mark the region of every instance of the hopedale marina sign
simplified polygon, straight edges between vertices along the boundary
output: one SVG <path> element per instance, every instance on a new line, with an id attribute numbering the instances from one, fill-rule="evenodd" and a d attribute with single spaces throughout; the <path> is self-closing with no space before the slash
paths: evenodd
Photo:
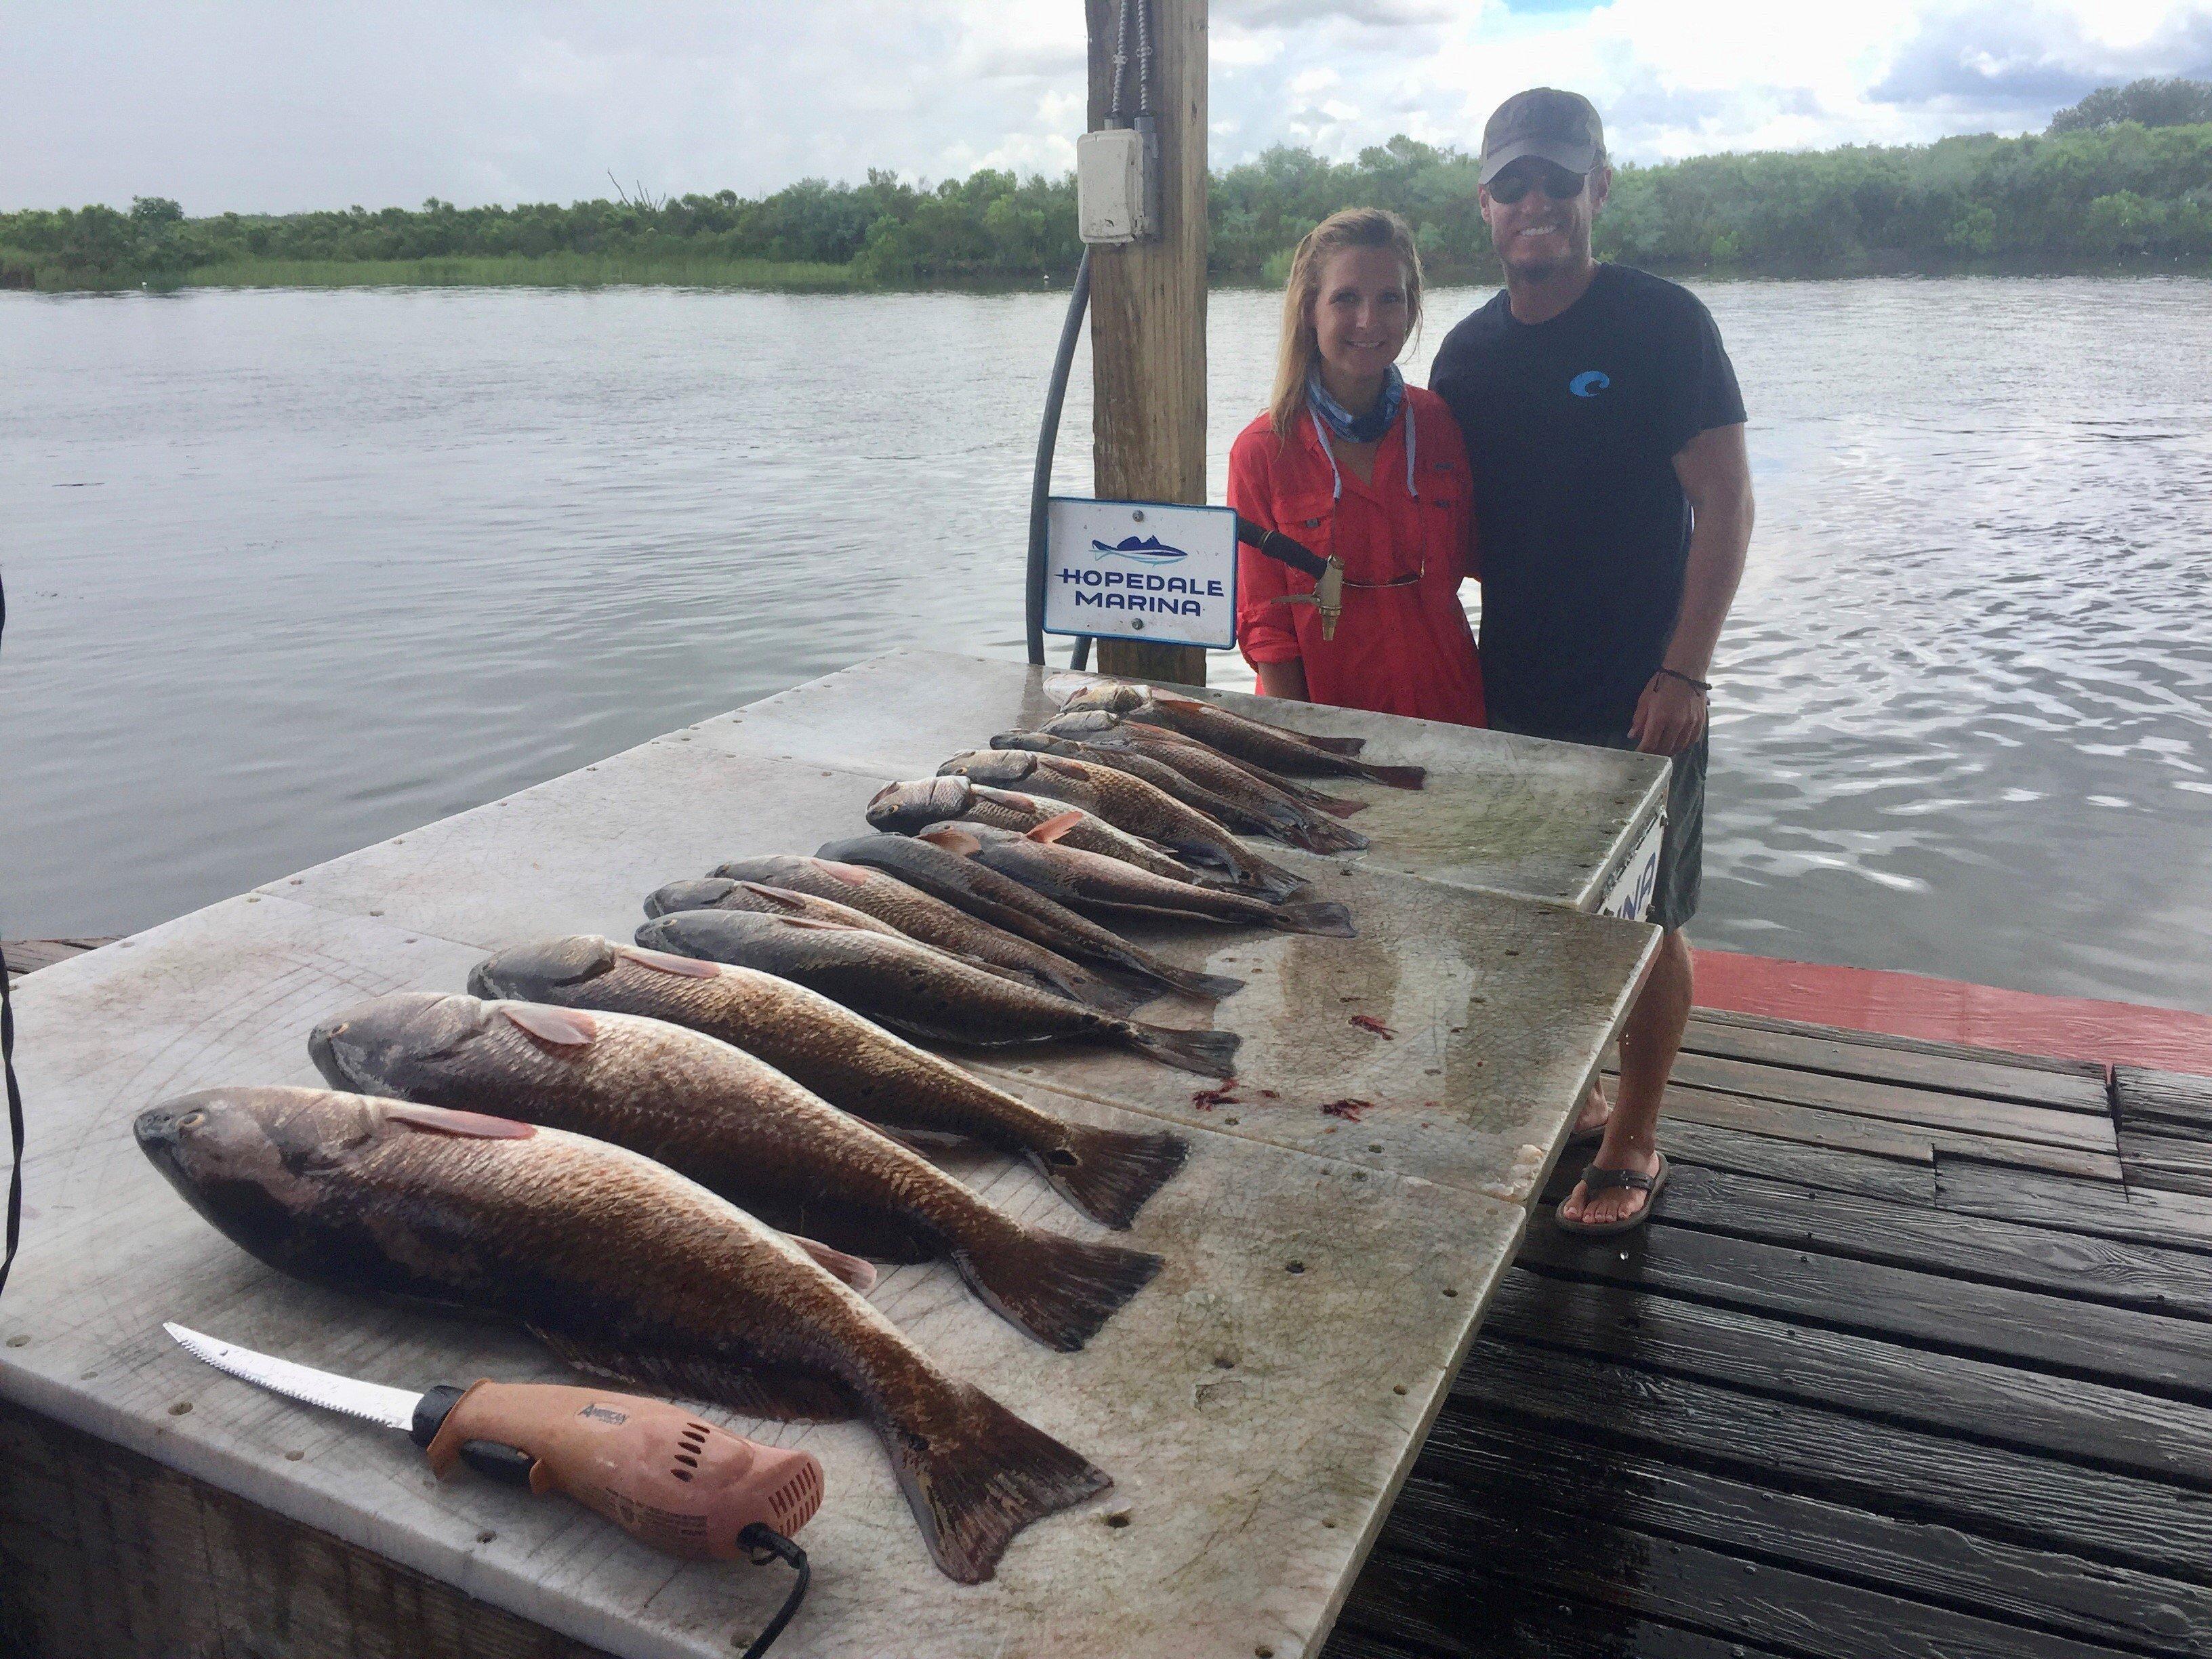
<path id="1" fill-rule="evenodd" d="M 1230 508 L 1054 496 L 1048 503 L 1045 631 L 1226 649 L 1235 642 L 1237 543 L 1236 516 Z"/>

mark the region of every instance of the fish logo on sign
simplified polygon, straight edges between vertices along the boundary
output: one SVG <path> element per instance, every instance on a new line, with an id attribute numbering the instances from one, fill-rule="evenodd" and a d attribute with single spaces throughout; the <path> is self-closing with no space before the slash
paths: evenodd
<path id="1" fill-rule="evenodd" d="M 1188 552 L 1162 543 L 1155 537 L 1131 536 L 1115 544 L 1093 539 L 1094 560 L 1117 556 L 1141 564 L 1158 566 L 1175 563 L 1188 557 Z"/>
<path id="2" fill-rule="evenodd" d="M 1577 374 L 1570 380 L 1568 388 L 1572 394 L 1580 398 L 1592 398 L 1611 385 L 1609 376 L 1601 371 L 1591 370 Z"/>

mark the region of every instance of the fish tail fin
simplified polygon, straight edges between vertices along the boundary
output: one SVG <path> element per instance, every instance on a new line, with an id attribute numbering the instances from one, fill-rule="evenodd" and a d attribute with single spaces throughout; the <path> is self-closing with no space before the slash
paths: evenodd
<path id="1" fill-rule="evenodd" d="M 1149 975 L 1180 992 L 1209 1000 L 1221 1000 L 1244 988 L 1243 981 L 1227 976 L 1210 975 L 1176 968 L 1164 963 L 1153 962 L 1146 969 Z"/>
<path id="2" fill-rule="evenodd" d="M 1346 906 L 1334 901 L 1318 900 L 1280 905 L 1266 919 L 1267 925 L 1280 931 L 1342 938 L 1358 937 Z"/>
<path id="3" fill-rule="evenodd" d="M 1234 1057 L 1242 1039 L 1236 1034 L 1224 1031 L 1181 1030 L 1129 1022 L 1127 1040 L 1131 1046 L 1167 1065 L 1200 1074 L 1225 1079 L 1235 1075 Z"/>
<path id="4" fill-rule="evenodd" d="M 1356 756 L 1361 752 L 1366 741 L 1364 738 L 1329 737 L 1300 733 L 1295 735 L 1302 741 L 1327 753 L 1342 756 Z"/>
<path id="5" fill-rule="evenodd" d="M 1060 1144 L 1031 1153 L 1041 1173 L 1071 1203 L 1099 1223 L 1118 1229 L 1127 1229 L 1153 1194 L 1180 1170 L 1188 1154 L 1188 1143 L 1172 1133 L 1126 1132 L 1070 1124 Z"/>
<path id="6" fill-rule="evenodd" d="M 1055 967 L 1042 967 L 1030 976 L 1030 981 L 1043 990 L 1115 1016 L 1127 1015 L 1157 994 L 1083 970 L 1071 963 L 1064 969 Z"/>
<path id="7" fill-rule="evenodd" d="M 1363 800 L 1327 796 L 1317 792 L 1310 792 L 1309 804 L 1336 818 L 1347 818 L 1368 809 L 1370 803 Z"/>
<path id="8" fill-rule="evenodd" d="M 1110 1243 L 1093 1243 L 1008 1221 L 980 1237 L 956 1244 L 951 1255 L 956 1266 L 976 1293 L 996 1311 L 1052 1348 L 1063 1352 L 1079 1351 L 1117 1310 L 1152 1280 L 1163 1265 L 1162 1257 Z"/>
<path id="9" fill-rule="evenodd" d="M 1417 766 L 1387 766 L 1362 763 L 1359 775 L 1373 781 L 1394 787 L 1410 790 L 1419 790 L 1425 787 L 1425 769 Z"/>
<path id="10" fill-rule="evenodd" d="M 1241 874 L 1270 902 L 1279 903 L 1291 896 L 1308 889 L 1311 884 L 1309 880 L 1255 855 L 1247 854 Z"/>
<path id="11" fill-rule="evenodd" d="M 957 1583 L 971 1583 L 989 1580 L 1010 1541 L 1026 1526 L 1111 1487 L 1111 1479 L 1079 1454 L 1025 1422 L 971 1384 L 949 1383 L 921 1423 L 894 1422 L 882 1436 L 895 1472 L 938 1566 Z"/>
<path id="12" fill-rule="evenodd" d="M 1368 838 L 1330 818 L 1308 819 L 1285 816 L 1284 821 L 1272 827 L 1272 832 L 1291 845 L 1317 853 L 1330 854 L 1363 850 L 1370 845 Z"/>

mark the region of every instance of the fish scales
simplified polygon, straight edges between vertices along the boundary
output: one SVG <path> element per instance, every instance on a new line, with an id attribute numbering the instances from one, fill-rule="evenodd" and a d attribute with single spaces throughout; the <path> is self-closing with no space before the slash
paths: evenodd
<path id="1" fill-rule="evenodd" d="M 1066 1121 L 1010 1095 L 800 984 L 748 968 L 669 957 L 589 935 L 508 948 L 477 965 L 469 979 L 472 994 L 649 1017 L 688 1027 L 744 1048 L 836 1106 L 890 1129 L 967 1137 L 1025 1158 L 1068 1200 L 1104 1224 L 1126 1229 L 1150 1196 L 1182 1165 L 1188 1144 L 1172 1134 L 1128 1133 Z"/>
<path id="2" fill-rule="evenodd" d="M 1364 745 L 1364 739 L 1313 737 L 1237 714 L 1212 704 L 1147 687 L 1101 681 L 1076 688 L 1063 706 L 1069 711 L 1109 710 L 1134 722 L 1160 724 L 1198 738 L 1222 751 L 1284 772 L 1317 772 L 1359 776 L 1395 787 L 1418 789 L 1425 786 L 1425 773 L 1422 768 L 1377 765 L 1354 757 Z"/>
<path id="3" fill-rule="evenodd" d="M 1025 750 L 1113 769 L 1137 777 L 1231 828 L 1271 834 L 1273 827 L 1267 819 L 1253 815 L 1241 805 L 1201 785 L 1164 763 L 1129 747 L 1112 748 L 1041 732 L 1019 732 L 994 734 L 990 747 L 1002 750 Z"/>
<path id="4" fill-rule="evenodd" d="M 1055 842 L 963 823 L 937 825 L 923 832 L 923 839 L 1011 876 L 1069 908 L 1156 920 L 1177 920 L 1344 937 L 1356 936 L 1345 905 L 1326 899 L 1278 904 L 1237 892 L 1162 881 L 1127 866 Z"/>
<path id="5" fill-rule="evenodd" d="M 1205 879 L 1198 871 L 1088 811 L 1056 800 L 1037 800 L 1025 794 L 982 786 L 961 776 L 948 775 L 888 785 L 870 801 L 866 813 L 871 827 L 882 831 L 909 834 L 928 823 L 947 818 L 964 818 L 991 826 L 1027 831 L 1055 818 L 1076 813 L 1057 833 L 1072 845 L 1121 860 L 1159 876 L 1194 882 Z"/>
<path id="6" fill-rule="evenodd" d="M 1088 1244 L 1018 1224 L 914 1152 L 823 1100 L 746 1050 L 659 1019 L 439 994 L 398 993 L 346 1010 L 315 1027 L 308 1046 L 318 1068 L 334 1086 L 542 1124 L 617 1144 L 662 1163 L 778 1228 L 864 1256 L 904 1261 L 948 1258 L 988 1305 L 1050 1346 L 1076 1349 L 1158 1269 L 1159 1258 L 1114 1246 Z M 890 938 L 748 914 L 701 912 L 727 921 L 827 931 L 890 946 Z"/>
<path id="7" fill-rule="evenodd" d="M 1263 801 L 1283 796 L 1300 813 L 1310 808 L 1340 819 L 1365 810 L 1370 803 L 1352 798 L 1328 795 L 1300 781 L 1220 751 L 1169 727 L 1127 721 L 1109 710 L 1063 714 L 1044 723 L 1043 732 L 1100 745 L 1127 746 L 1225 795 L 1243 799 L 1248 789 L 1257 788 Z"/>
<path id="8" fill-rule="evenodd" d="M 1111 1486 L 1109 1476 L 974 1388 L 944 1373 L 873 1307 L 744 1211 L 644 1156 L 573 1133 L 403 1102 L 323 1090 L 264 1087 L 207 1090 L 148 1108 L 134 1124 L 137 1144 L 181 1195 L 228 1238 L 275 1268 L 335 1290 L 440 1304 L 517 1322 L 578 1367 L 749 1413 L 801 1420 L 860 1415 L 878 1434 L 939 1568 L 963 1583 L 988 1580 L 1011 1539 L 1028 1524 Z"/>
<path id="9" fill-rule="evenodd" d="M 1211 1000 L 1220 1000 L 1242 989 L 1243 981 L 1180 969 L 1007 877 L 908 836 L 884 833 L 823 843 L 816 856 L 878 869 L 975 915 L 1064 954 L 1130 974 L 1160 987 Z"/>
<path id="10" fill-rule="evenodd" d="M 1270 898 L 1285 897 L 1310 884 L 1243 848 L 1224 824 L 1130 774 L 1077 760 L 1031 752 L 987 750 L 956 756 L 941 766 L 939 774 L 968 777 L 972 782 L 1059 799 L 1100 817 L 1113 826 L 1164 847 L 1184 860 L 1210 866 L 1227 874 L 1238 886 Z"/>
<path id="11" fill-rule="evenodd" d="M 1142 1000 L 1138 994 L 1030 940 L 981 920 L 878 871 L 803 856 L 776 854 L 731 860 L 720 865 L 705 881 L 669 884 L 648 896 L 645 909 L 648 918 L 678 908 L 770 909 L 745 890 L 758 885 L 799 894 L 872 918 L 877 925 L 1054 993 L 1114 1012 L 1127 1012 Z"/>
<path id="12" fill-rule="evenodd" d="M 735 912 L 679 912 L 644 924 L 635 942 L 648 949 L 748 967 L 795 981 L 864 1016 L 921 1039 L 980 1047 L 1006 1047 L 1062 1040 L 1123 1046 L 1181 1069 L 1224 1077 L 1239 1039 L 1232 1033 L 1172 1030 L 1115 1017 L 985 975 L 928 947 L 850 930 Z"/>

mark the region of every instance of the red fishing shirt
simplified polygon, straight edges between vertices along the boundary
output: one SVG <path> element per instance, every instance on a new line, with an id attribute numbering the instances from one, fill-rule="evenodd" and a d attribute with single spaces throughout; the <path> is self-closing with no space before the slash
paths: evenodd
<path id="1" fill-rule="evenodd" d="M 1404 394 L 1414 422 L 1413 489 L 1408 490 L 1407 418 L 1402 413 L 1377 447 L 1371 481 L 1361 479 L 1338 457 L 1340 492 L 1311 417 L 1303 413 L 1289 441 L 1279 441 L 1265 413 L 1242 432 L 1231 453 L 1227 500 L 1238 513 L 1344 564 L 1347 586 L 1334 640 L 1323 642 L 1316 607 L 1273 603 L 1285 595 L 1311 592 L 1314 580 L 1244 545 L 1239 548 L 1237 625 L 1242 653 L 1254 665 L 1302 660 L 1311 702 L 1474 726 L 1486 723 L 1476 645 L 1458 597 L 1461 581 L 1477 574 L 1469 470 L 1459 428 L 1444 402 L 1426 390 L 1407 386 Z M 1419 582 L 1400 587 L 1358 588 L 1351 583 L 1384 583 L 1425 569 Z"/>

